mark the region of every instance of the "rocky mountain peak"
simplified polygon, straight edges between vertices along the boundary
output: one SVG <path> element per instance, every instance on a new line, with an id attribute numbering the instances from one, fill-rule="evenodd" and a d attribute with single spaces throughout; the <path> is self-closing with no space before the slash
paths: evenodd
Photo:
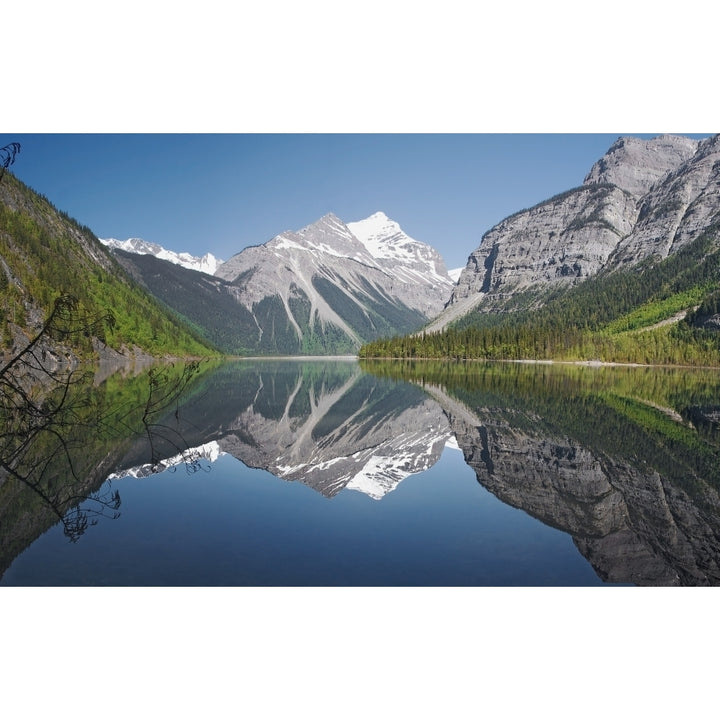
<path id="1" fill-rule="evenodd" d="M 357 223 L 345 223 L 331 212 L 316 221 L 296 231 L 285 231 L 263 245 L 246 248 L 218 268 L 216 276 L 231 283 L 236 300 L 253 316 L 259 335 L 251 341 L 269 350 L 279 349 L 277 338 L 282 335 L 283 352 L 300 351 L 312 354 L 354 350 L 367 338 L 396 333 L 402 328 L 415 329 L 440 311 L 450 295 L 453 285 L 438 251 L 407 236 L 398 225 L 381 212 Z"/>
<path id="2" fill-rule="evenodd" d="M 287 252 L 303 251 L 335 257 L 344 257 L 366 264 L 374 264 L 373 260 L 363 244 L 356 238 L 344 222 L 333 213 L 329 213 L 297 231 L 285 231 L 271 240 L 266 246 L 274 252 L 288 253 Z"/>
<path id="3" fill-rule="evenodd" d="M 645 195 L 651 188 L 669 172 L 677 168 L 692 157 L 698 149 L 698 141 L 685 137 L 670 135 L 660 135 L 649 140 L 631 137 L 620 137 L 610 148 L 607 153 L 594 164 L 584 181 L 584 185 L 597 184 L 613 184 L 638 197 Z"/>
<path id="4" fill-rule="evenodd" d="M 342 235 L 348 235 L 349 233 L 345 224 L 338 216 L 331 212 L 324 215 L 318 219 L 297 231 L 301 235 L 323 232 L 339 233 Z"/>

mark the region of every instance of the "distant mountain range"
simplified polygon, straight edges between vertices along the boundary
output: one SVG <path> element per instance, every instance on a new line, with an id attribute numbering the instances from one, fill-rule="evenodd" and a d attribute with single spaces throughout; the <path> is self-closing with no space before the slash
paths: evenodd
<path id="1" fill-rule="evenodd" d="M 348 228 L 359 238 L 377 261 L 382 262 L 391 270 L 399 267 L 401 272 L 405 270 L 405 278 L 411 282 L 420 274 L 423 279 L 428 266 L 428 254 L 435 254 L 431 247 L 418 243 L 404 233 L 398 224 L 390 219 L 382 212 L 378 212 L 366 220 L 347 224 Z M 211 253 L 198 257 L 186 252 L 179 253 L 165 248 L 158 244 L 138 238 L 132 238 L 122 241 L 111 238 L 106 239 L 100 238 L 100 242 L 110 249 L 134 254 L 147 255 L 179 265 L 183 267 L 213 275 L 225 261 L 217 258 Z M 447 271 L 447 275 L 455 284 L 463 269 L 459 267 Z M 417 255 L 414 270 L 404 265 L 412 266 L 412 254 Z M 438 272 L 436 267 L 430 262 L 430 274 Z M 445 281 L 445 275 L 440 271 L 441 282 Z"/>
<path id="2" fill-rule="evenodd" d="M 111 238 L 107 239 L 99 238 L 100 242 L 112 250 L 120 250 L 131 253 L 152 256 L 181 266 L 186 268 L 213 275 L 223 262 L 212 254 L 208 253 L 201 257 L 197 257 L 185 252 L 178 253 L 164 248 L 156 243 L 149 242 L 139 238 L 132 238 L 122 241 Z"/>

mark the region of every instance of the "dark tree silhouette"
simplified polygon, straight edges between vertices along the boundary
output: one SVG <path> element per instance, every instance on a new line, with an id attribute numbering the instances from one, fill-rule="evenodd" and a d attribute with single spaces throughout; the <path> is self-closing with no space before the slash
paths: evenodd
<path id="1" fill-rule="evenodd" d="M 20 153 L 21 147 L 20 143 L 13 142 L 1 148 L 0 149 L 0 181 L 1 181 L 7 168 L 14 163 L 16 155 Z"/>

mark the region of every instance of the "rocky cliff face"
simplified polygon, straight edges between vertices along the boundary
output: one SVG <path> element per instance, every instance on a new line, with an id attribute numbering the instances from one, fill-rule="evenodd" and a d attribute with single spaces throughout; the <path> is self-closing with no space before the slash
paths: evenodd
<path id="1" fill-rule="evenodd" d="M 621 137 L 613 144 L 605 155 L 593 165 L 584 182 L 586 184 L 611 184 L 621 188 L 637 197 L 645 195 L 658 181 L 690 159 L 698 149 L 698 141 L 689 138 L 667 135 L 662 135 L 647 141 L 631 137 Z"/>
<path id="2" fill-rule="evenodd" d="M 507 218 L 485 234 L 478 249 L 472 253 L 445 310 L 429 329 L 435 330 L 477 307 L 490 311 L 506 309 L 510 300 L 528 305 L 541 302 L 543 291 L 571 286 L 601 271 L 631 266 L 652 255 L 663 258 L 692 240 L 720 217 L 720 135 L 699 142 L 686 138 L 666 135 L 647 141 L 634 138 L 620 138 L 591 169 L 581 186 Z M 518 300 L 520 292 L 533 290 L 525 300 Z"/>
<path id="3" fill-rule="evenodd" d="M 714 136 L 699 143 L 696 151 L 689 159 L 667 173 L 637 200 L 638 216 L 632 231 L 628 236 L 622 238 L 615 253 L 611 259 L 611 267 L 631 265 L 651 255 L 663 258 L 673 253 L 694 239 L 709 226 L 720 219 L 720 136 Z"/>
<path id="4" fill-rule="evenodd" d="M 522 291 L 538 286 L 570 285 L 598 272 L 604 266 L 620 240 L 631 232 L 637 216 L 636 197 L 616 186 L 591 184 L 566 193 L 532 209 L 510 217 L 487 233 L 479 249 L 471 255 L 449 303 L 454 304 L 468 298 L 475 300 L 484 299 L 487 306 L 501 307 L 505 301 Z"/>

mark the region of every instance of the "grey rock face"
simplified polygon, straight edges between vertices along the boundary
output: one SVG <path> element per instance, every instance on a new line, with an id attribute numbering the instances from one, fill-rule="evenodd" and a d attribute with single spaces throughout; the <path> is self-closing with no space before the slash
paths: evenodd
<path id="1" fill-rule="evenodd" d="M 716 330 L 720 330 L 720 314 L 715 314 L 709 318 L 703 323 L 703 327 L 707 329 Z"/>
<path id="2" fill-rule="evenodd" d="M 520 292 L 530 289 L 538 291 L 555 287 L 569 287 L 603 270 L 632 266 L 652 254 L 662 259 L 694 239 L 720 216 L 720 135 L 700 142 L 686 138 L 666 135 L 646 141 L 635 138 L 620 138 L 592 168 L 581 187 L 569 191 L 507 218 L 485 234 L 478 249 L 472 253 L 445 310 L 430 326 L 431 330 L 439 329 L 460 315 L 478 307 L 491 311 L 501 309 Z"/>
<path id="3" fill-rule="evenodd" d="M 645 195 L 638 202 L 638 218 L 632 232 L 620 242 L 612 260 L 614 266 L 633 264 L 652 254 L 662 259 L 673 253 L 694 239 L 720 216 L 720 136 L 715 136 L 700 143 L 697 150 L 690 159 L 668 173 Z"/>

